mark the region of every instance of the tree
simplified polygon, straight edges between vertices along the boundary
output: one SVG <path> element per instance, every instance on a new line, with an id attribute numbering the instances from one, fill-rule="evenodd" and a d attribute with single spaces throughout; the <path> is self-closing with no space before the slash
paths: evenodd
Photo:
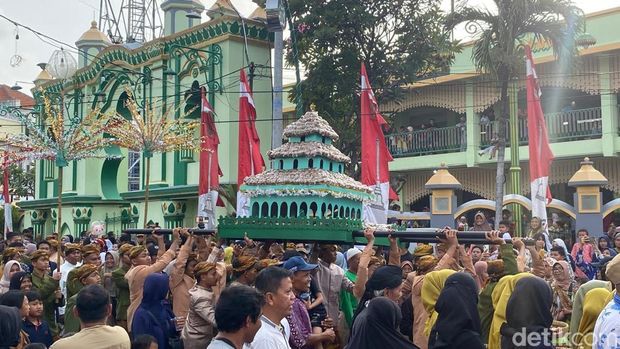
<path id="1" fill-rule="evenodd" d="M 447 16 L 445 24 L 448 30 L 454 29 L 457 25 L 465 23 L 467 28 L 473 29 L 473 33 L 479 33 L 478 39 L 474 45 L 472 56 L 478 70 L 486 73 L 500 85 L 500 112 L 496 113 L 498 124 L 498 142 L 496 188 L 495 222 L 501 222 L 504 191 L 505 173 L 506 123 L 508 119 L 508 86 L 511 79 L 523 74 L 524 61 L 523 45 L 533 41 L 546 42 L 552 45 L 554 54 L 560 61 L 569 60 L 576 55 L 575 39 L 581 32 L 584 24 L 583 13 L 571 0 L 494 0 L 495 11 L 462 6 L 455 12 Z"/>
<path id="2" fill-rule="evenodd" d="M 431 76 L 441 71 L 450 62 L 450 55 L 456 47 L 449 42 L 449 36 L 442 27 L 443 16 L 439 9 L 439 0 L 341 0 L 335 1 L 313 0 L 289 0 L 289 7 L 297 39 L 298 57 L 306 72 L 302 85 L 302 99 L 305 110 L 313 103 L 318 111 L 340 135 L 339 148 L 353 160 L 348 172 L 353 175 L 357 175 L 361 137 L 359 117 L 360 64 L 365 61 L 370 81 L 379 103 L 392 100 L 397 100 L 403 96 L 403 86 L 420 78 Z M 295 58 L 288 42 L 287 62 L 291 66 Z M 393 113 L 385 112 L 384 116 L 389 123 L 393 114 L 398 111 L 394 109 Z"/>
<path id="3" fill-rule="evenodd" d="M 30 166 L 28 170 L 25 170 L 20 166 L 13 164 L 9 166 L 9 193 L 13 196 L 17 197 L 22 198 L 34 197 L 35 191 L 35 173 L 34 166 Z"/>

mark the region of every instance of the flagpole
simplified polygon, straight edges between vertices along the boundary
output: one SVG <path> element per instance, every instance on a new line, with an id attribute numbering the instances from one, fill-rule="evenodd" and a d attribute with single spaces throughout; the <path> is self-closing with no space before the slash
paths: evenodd
<path id="1" fill-rule="evenodd" d="M 379 140 L 380 139 L 376 138 L 376 182 L 378 187 L 380 184 L 380 153 Z"/>

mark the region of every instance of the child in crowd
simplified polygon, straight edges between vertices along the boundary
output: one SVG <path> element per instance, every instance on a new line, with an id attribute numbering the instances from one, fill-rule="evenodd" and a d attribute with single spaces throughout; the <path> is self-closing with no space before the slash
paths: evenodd
<path id="1" fill-rule="evenodd" d="M 22 325 L 23 330 L 28 334 L 31 343 L 42 343 L 47 347 L 51 346 L 53 339 L 48 323 L 43 318 L 43 302 L 40 293 L 37 291 L 28 291 L 26 294 L 30 308 L 29 313 Z"/>

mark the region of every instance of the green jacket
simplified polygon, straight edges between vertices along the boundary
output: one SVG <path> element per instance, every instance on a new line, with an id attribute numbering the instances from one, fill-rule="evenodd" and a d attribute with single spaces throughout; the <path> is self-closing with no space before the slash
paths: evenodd
<path id="1" fill-rule="evenodd" d="M 113 282 L 117 288 L 116 320 L 119 321 L 127 321 L 127 310 L 130 304 L 130 296 L 128 280 L 125 279 L 125 275 L 129 269 L 129 268 L 120 267 L 113 271 L 111 277 Z"/>
<path id="2" fill-rule="evenodd" d="M 73 309 L 76 304 L 77 294 L 70 297 L 67 301 L 64 320 L 64 328 L 63 330 L 64 334 L 75 333 L 80 332 L 80 322 L 77 317 L 73 315 Z"/>
<path id="3" fill-rule="evenodd" d="M 494 308 L 492 300 L 492 293 L 498 282 L 489 282 L 482 290 L 479 295 L 478 310 L 480 316 L 481 326 L 481 338 L 484 344 L 488 342 L 489 333 L 494 313 Z M 517 263 L 512 244 L 504 244 L 500 246 L 501 250 L 500 251 L 504 266 L 504 275 L 514 275 L 518 273 Z"/>
<path id="4" fill-rule="evenodd" d="M 62 299 L 57 304 L 55 296 L 55 291 L 59 289 L 59 281 L 55 280 L 46 273 L 41 277 L 37 276 L 34 272 L 31 274 L 33 287 L 35 289 L 40 293 L 44 308 L 44 318 L 48 323 L 53 336 L 57 336 L 59 333 L 59 328 L 55 316 L 55 312 L 57 308 L 63 305 L 63 301 Z"/>
<path id="5" fill-rule="evenodd" d="M 83 284 L 74 276 L 78 268 L 74 268 L 68 273 L 66 281 L 67 298 L 70 298 L 77 294 L 83 288 Z"/>

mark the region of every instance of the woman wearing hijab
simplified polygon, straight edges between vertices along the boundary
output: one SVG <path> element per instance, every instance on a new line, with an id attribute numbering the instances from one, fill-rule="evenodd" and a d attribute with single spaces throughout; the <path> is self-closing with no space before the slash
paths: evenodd
<path id="1" fill-rule="evenodd" d="M 584 301 L 585 295 L 591 290 L 598 288 L 602 288 L 610 292 L 614 290 L 613 289 L 611 282 L 607 281 L 597 280 L 592 280 L 585 283 L 579 287 L 573 298 L 573 305 L 572 307 L 573 311 L 571 315 L 570 328 L 570 333 L 572 334 L 577 333 L 583 315 Z"/>
<path id="2" fill-rule="evenodd" d="M 28 299 L 23 291 L 15 290 L 10 290 L 0 298 L 0 305 L 6 306 L 18 308 L 21 321 L 25 320 L 29 313 L 30 308 Z M 21 349 L 31 342 L 30 341 L 27 333 L 23 331 L 22 326 L 20 326 L 19 343 L 12 348 Z M 1 336 L 4 336 L 3 332 Z"/>
<path id="3" fill-rule="evenodd" d="M 470 227 L 469 231 L 489 231 L 493 230 L 491 226 L 488 222 L 486 217 L 483 212 L 479 211 L 475 214 L 474 219 L 474 226 Z"/>
<path id="4" fill-rule="evenodd" d="M 570 272 L 571 276 L 572 276 L 575 270 L 576 266 L 575 262 L 572 256 L 569 252 L 564 241 L 559 238 L 557 238 L 553 240 L 553 246 L 557 246 L 562 247 L 565 253 L 565 258 L 571 268 Z"/>
<path id="5" fill-rule="evenodd" d="M 419 258 L 416 263 L 417 268 L 415 277 L 412 283 L 412 288 L 411 295 L 414 313 L 413 314 L 413 341 L 415 345 L 423 349 L 428 348 L 428 338 L 424 334 L 424 330 L 425 324 L 428 319 L 428 314 L 423 304 L 421 293 L 423 282 L 427 273 L 431 272 L 436 266 L 438 261 L 433 255 L 426 255 Z"/>
<path id="6" fill-rule="evenodd" d="M 534 278 L 533 274 L 525 273 L 521 273 L 514 275 L 506 276 L 500 279 L 492 293 L 492 297 L 494 312 L 488 337 L 488 348 L 500 348 L 500 328 L 507 318 L 507 305 L 512 294 L 516 286 L 517 282 L 524 278 Z"/>
<path id="7" fill-rule="evenodd" d="M 22 323 L 20 312 L 16 307 L 0 305 L 0 333 L 2 334 L 0 337 L 0 349 L 6 349 L 13 348 L 20 343 Z"/>
<path id="8" fill-rule="evenodd" d="M 166 274 L 154 273 L 146 277 L 143 289 L 143 299 L 136 311 L 132 323 L 131 332 L 134 337 L 143 334 L 147 334 L 156 338 L 160 349 L 170 349 L 169 340 L 171 338 L 177 337 L 177 330 L 174 322 L 175 318 L 169 304 L 166 300 L 169 290 L 169 278 Z"/>
<path id="9" fill-rule="evenodd" d="M 506 321 L 501 327 L 501 349 L 507 349 L 520 348 L 527 349 L 534 348 L 538 349 L 549 348 L 553 346 L 545 346 L 545 342 L 550 343 L 551 339 L 549 338 L 545 341 L 543 339 L 551 334 L 550 327 L 553 321 L 552 315 L 549 310 L 552 298 L 551 291 L 547 283 L 542 279 L 534 276 L 520 279 L 516 284 L 506 306 Z M 516 346 L 513 336 L 518 333 L 525 334 L 525 338 L 529 338 L 529 334 L 536 333 L 541 340 L 539 346 L 529 346 L 527 342 L 522 346 Z"/>
<path id="10" fill-rule="evenodd" d="M 605 257 L 613 257 L 618 253 L 613 248 L 613 244 L 608 236 L 602 236 L 598 238 L 597 245 L 598 258 L 601 259 Z"/>
<path id="11" fill-rule="evenodd" d="M 391 300 L 396 304 L 401 297 L 402 289 L 402 272 L 399 266 L 387 265 L 378 268 L 367 281 L 364 293 L 358 304 L 353 320 L 353 325 L 356 319 L 366 308 L 370 300 L 376 297 L 383 296 Z"/>
<path id="12" fill-rule="evenodd" d="M 539 217 L 535 216 L 531 218 L 530 223 L 530 229 L 527 235 L 528 237 L 532 237 L 533 238 L 535 234 L 542 233 L 543 231 L 542 223 Z"/>
<path id="13" fill-rule="evenodd" d="M 478 288 L 476 282 L 469 274 L 463 273 L 455 273 L 446 280 L 444 287 L 435 305 L 435 309 L 438 314 L 437 320 L 431 332 L 429 340 L 429 349 L 457 349 L 461 348 L 476 349 L 484 349 L 484 345 L 480 338 L 480 333 L 481 329 L 479 315 L 477 310 L 478 296 Z"/>
<path id="14" fill-rule="evenodd" d="M 105 253 L 105 258 L 103 266 L 103 287 L 110 293 L 111 303 L 113 307 L 112 316 L 110 316 L 109 321 L 110 325 L 115 325 L 116 321 L 116 315 L 118 291 L 116 285 L 112 279 L 112 272 L 116 270 L 119 266 L 120 257 L 118 251 L 109 251 Z"/>
<path id="15" fill-rule="evenodd" d="M 21 271 L 15 273 L 11 278 L 9 288 L 9 290 L 21 290 L 25 292 L 32 290 L 32 280 L 31 275 L 25 272 Z"/>
<path id="16" fill-rule="evenodd" d="M 583 305 L 583 314 L 580 321 L 578 331 L 576 332 L 575 343 L 579 343 L 579 348 L 587 348 L 592 346 L 593 340 L 593 333 L 597 318 L 603 310 L 607 304 L 606 299 L 610 296 L 611 292 L 605 288 L 596 288 L 587 292 L 584 298 Z"/>
<path id="17" fill-rule="evenodd" d="M 424 334 L 427 339 L 437 319 L 438 314 L 435 310 L 435 306 L 441 292 L 448 277 L 457 272 L 450 269 L 444 269 L 442 270 L 434 271 L 427 274 L 424 279 L 422 286 L 421 295 L 423 306 L 429 315 L 424 328 Z"/>
<path id="18" fill-rule="evenodd" d="M 575 286 L 574 282 L 570 275 L 569 270 L 570 267 L 566 261 L 558 261 L 553 266 L 553 281 L 551 285 L 553 292 L 553 301 L 551 309 L 554 320 L 563 321 L 570 317 L 572 310 L 572 298 Z"/>
<path id="19" fill-rule="evenodd" d="M 11 277 L 18 272 L 24 272 L 19 262 L 12 260 L 13 261 L 8 261 L 4 267 L 3 275 L 0 281 L 0 295 L 6 293 L 9 289 Z"/>
<path id="20" fill-rule="evenodd" d="M 376 297 L 369 301 L 365 310 L 359 314 L 352 327 L 350 339 L 346 349 L 375 349 L 379 348 L 402 349 L 417 348 L 414 344 L 410 342 L 403 336 L 399 333 L 399 325 L 402 318 L 398 305 L 392 300 L 385 297 Z"/>
<path id="21" fill-rule="evenodd" d="M 476 275 L 476 279 L 475 279 L 478 286 L 478 289 L 481 290 L 486 284 L 489 277 L 488 273 L 487 272 L 488 265 L 486 261 L 479 261 L 475 263 L 474 267 Z"/>

